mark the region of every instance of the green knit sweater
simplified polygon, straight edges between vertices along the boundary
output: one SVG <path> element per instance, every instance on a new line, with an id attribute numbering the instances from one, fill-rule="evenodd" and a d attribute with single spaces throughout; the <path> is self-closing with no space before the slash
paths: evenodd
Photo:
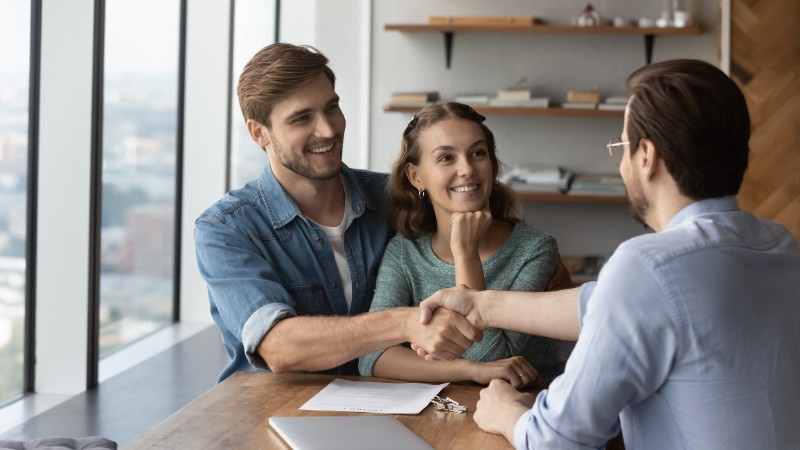
<path id="1" fill-rule="evenodd" d="M 420 237 L 415 243 L 398 234 L 387 245 L 377 277 L 376 290 L 369 311 L 376 311 L 394 307 L 415 306 L 438 290 L 455 286 L 455 266 L 439 259 L 431 249 L 431 234 Z M 482 263 L 487 290 L 537 291 L 543 291 L 555 269 L 558 259 L 558 249 L 554 238 L 525 224 L 516 224 L 510 236 L 492 256 Z M 551 339 L 498 329 L 486 329 L 482 340 L 468 349 L 463 358 L 478 361 L 493 361 L 521 354 L 539 371 L 541 377 L 548 383 L 563 371 L 564 362 L 557 352 L 556 342 Z M 372 368 L 384 349 L 359 358 L 359 367 L 361 375 L 372 376 Z"/>

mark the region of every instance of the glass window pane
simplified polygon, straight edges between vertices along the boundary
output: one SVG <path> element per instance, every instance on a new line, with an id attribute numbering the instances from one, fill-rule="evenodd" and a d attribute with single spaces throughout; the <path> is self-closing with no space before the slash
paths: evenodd
<path id="1" fill-rule="evenodd" d="M 102 356 L 172 322 L 174 269 L 176 162 L 180 2 L 176 0 L 107 0 L 105 24 L 102 201 L 100 300 L 100 352 Z"/>
<path id="2" fill-rule="evenodd" d="M 257 178 L 266 162 L 266 153 L 255 144 L 248 134 L 243 118 L 236 93 L 236 88 L 241 71 L 249 59 L 260 49 L 274 42 L 274 36 L 276 4 L 275 0 L 239 0 L 235 3 L 234 26 L 233 65 L 232 70 L 233 89 L 231 121 L 231 188 L 237 188 L 242 186 L 247 182 Z"/>
<path id="3" fill-rule="evenodd" d="M 0 0 L 0 94 L 0 403 L 21 394 L 23 390 L 24 364 L 26 257 L 25 253 L 27 217 L 28 108 L 30 55 L 30 1 Z"/>

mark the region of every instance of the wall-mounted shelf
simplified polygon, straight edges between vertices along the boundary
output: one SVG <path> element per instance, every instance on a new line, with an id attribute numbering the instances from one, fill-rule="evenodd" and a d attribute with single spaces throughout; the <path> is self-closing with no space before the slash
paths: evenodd
<path id="1" fill-rule="evenodd" d="M 624 111 L 618 110 L 578 109 L 573 109 L 557 107 L 540 108 L 500 107 L 494 107 L 479 105 L 472 105 L 475 110 L 483 115 L 533 116 L 561 116 L 578 117 L 582 116 L 599 117 L 615 117 L 620 118 L 624 116 Z M 389 104 L 384 107 L 384 112 L 404 112 L 415 113 L 422 109 L 422 106 L 417 106 L 395 105 Z"/>
<path id="2" fill-rule="evenodd" d="M 518 199 L 523 202 L 546 202 L 569 203 L 627 203 L 627 198 L 623 196 L 591 195 L 573 195 L 562 193 L 549 193 L 525 192 L 515 191 Z"/>
<path id="3" fill-rule="evenodd" d="M 621 35 L 640 35 L 644 37 L 645 55 L 645 61 L 648 65 L 651 61 L 655 35 L 696 35 L 702 33 L 702 28 L 698 25 L 686 27 L 635 27 L 631 26 L 623 27 L 604 26 L 594 27 L 583 27 L 566 25 L 535 24 L 530 26 L 508 25 L 494 25 L 490 26 L 466 25 L 418 24 L 386 24 L 384 28 L 388 31 L 415 32 L 442 32 L 445 40 L 445 47 L 446 67 L 450 68 L 453 40 L 453 33 L 509 33 L 528 34 L 532 33 L 545 34 L 598 34 Z"/>

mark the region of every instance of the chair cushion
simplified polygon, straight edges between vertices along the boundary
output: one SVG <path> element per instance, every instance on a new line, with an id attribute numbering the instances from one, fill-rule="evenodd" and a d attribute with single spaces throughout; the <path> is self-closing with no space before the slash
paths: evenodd
<path id="1" fill-rule="evenodd" d="M 0 440 L 0 450 L 102 450 L 117 450 L 117 443 L 99 436 L 91 436 L 79 438 L 51 437 L 46 437 L 23 441 Z"/>

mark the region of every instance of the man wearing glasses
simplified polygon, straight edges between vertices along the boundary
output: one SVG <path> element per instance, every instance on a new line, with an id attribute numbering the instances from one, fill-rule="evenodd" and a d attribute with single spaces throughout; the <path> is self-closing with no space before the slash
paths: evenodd
<path id="1" fill-rule="evenodd" d="M 657 231 L 625 241 L 604 266 L 598 280 L 575 289 L 550 293 L 475 292 L 464 289 L 445 289 L 423 302 L 423 320 L 437 306 L 459 311 L 480 329 L 495 327 L 578 341 L 563 374 L 535 398 L 495 379 L 482 393 L 474 419 L 483 430 L 503 435 L 518 448 L 599 448 L 622 429 L 626 449 L 796 449 L 800 440 L 800 245 L 785 227 L 739 210 L 736 198 L 747 165 L 750 121 L 744 97 L 732 80 L 712 65 L 696 60 L 677 60 L 648 65 L 629 76 L 627 83 L 631 94 L 620 138 L 609 142 L 608 149 L 626 185 L 632 216 Z"/>

